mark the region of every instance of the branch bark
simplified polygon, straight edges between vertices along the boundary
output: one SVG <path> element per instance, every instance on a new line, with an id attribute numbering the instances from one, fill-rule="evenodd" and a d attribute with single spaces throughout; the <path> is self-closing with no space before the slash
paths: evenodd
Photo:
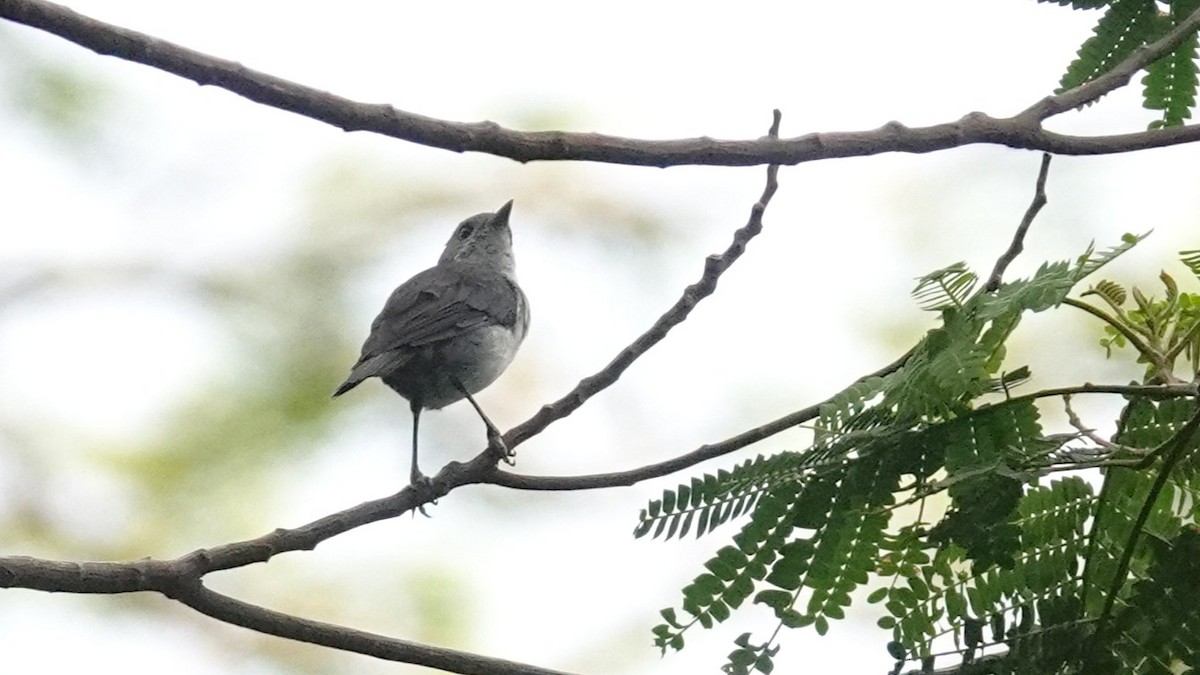
<path id="1" fill-rule="evenodd" d="M 489 122 L 467 123 L 437 119 L 397 109 L 391 105 L 362 103 L 276 77 L 139 32 L 102 22 L 45 0 L 0 0 L 0 17 L 48 32 L 99 53 L 139 63 L 206 85 L 217 86 L 261 104 L 302 115 L 348 131 L 367 131 L 454 152 L 481 152 L 525 162 L 540 160 L 572 160 L 661 167 L 684 165 L 745 166 L 767 164 L 792 165 L 816 160 L 897 152 L 926 153 L 973 144 L 993 144 L 1065 155 L 1113 154 L 1200 141 L 1200 124 L 1116 135 L 1078 136 L 1048 132 L 1041 124 L 1048 118 L 1084 105 L 1128 83 L 1134 73 L 1170 51 L 1200 26 L 1199 10 L 1163 38 L 1136 51 L 1106 75 L 1067 92 L 1039 100 L 1015 117 L 997 118 L 981 112 L 970 113 L 955 121 L 913 129 L 895 121 L 870 131 L 813 133 L 788 139 L 720 140 L 706 137 L 658 141 L 562 131 L 520 132 Z"/>

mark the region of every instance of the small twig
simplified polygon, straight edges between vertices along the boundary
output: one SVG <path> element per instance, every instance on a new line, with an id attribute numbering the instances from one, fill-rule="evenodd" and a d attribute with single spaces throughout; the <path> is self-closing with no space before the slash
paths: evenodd
<path id="1" fill-rule="evenodd" d="M 1164 360 L 1168 363 L 1172 363 L 1189 345 L 1194 340 L 1200 335 L 1200 321 L 1196 321 L 1182 337 L 1177 338 L 1173 346 L 1168 350 L 1164 356 Z"/>
<path id="2" fill-rule="evenodd" d="M 1156 354 L 1152 347 L 1144 341 L 1140 336 L 1124 323 L 1112 317 L 1102 310 L 1086 302 L 1072 298 L 1064 298 L 1062 304 L 1076 308 L 1086 312 L 1099 319 L 1122 335 L 1139 354 L 1151 358 Z M 1154 364 L 1159 367 L 1163 364 Z"/>
<path id="3" fill-rule="evenodd" d="M 1036 184 L 1034 197 L 1026 211 L 1016 231 L 1008 249 L 999 257 L 984 287 L 985 292 L 993 292 L 999 289 L 1002 282 L 1003 275 L 1007 268 L 1023 250 L 1023 243 L 1027 232 L 1036 216 L 1047 202 L 1045 188 L 1052 155 L 1045 152 L 1042 156 L 1041 164 Z"/>
<path id="4" fill-rule="evenodd" d="M 1138 468 L 1144 461 L 1140 458 L 1115 458 L 1110 455 L 1090 460 L 1061 462 L 1033 467 L 1027 471 L 1039 476 L 1098 468 Z M 900 487 L 896 493 L 913 491 L 912 495 L 904 499 L 876 508 L 877 513 L 890 513 L 908 505 L 921 502 L 936 494 L 943 492 L 960 481 L 949 481 L 944 480 L 910 484 Z M 977 475 L 994 474 L 1001 464 L 985 466 L 971 472 Z"/>
<path id="5" fill-rule="evenodd" d="M 1084 425 L 1071 406 L 1071 394 L 1066 394 L 1062 396 L 1064 403 L 1064 408 L 1070 425 L 1076 429 L 1083 437 L 1087 438 L 1099 446 L 1112 451 L 1124 447 L 1113 443 L 1095 434 L 1095 430 Z"/>

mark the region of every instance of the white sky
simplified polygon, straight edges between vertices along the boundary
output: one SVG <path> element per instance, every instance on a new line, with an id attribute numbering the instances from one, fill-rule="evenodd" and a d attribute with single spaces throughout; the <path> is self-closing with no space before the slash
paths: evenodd
<path id="1" fill-rule="evenodd" d="M 783 135 L 945 122 L 974 110 L 1012 115 L 1049 92 L 1097 16 L 1021 0 L 701 3 L 421 2 L 106 2 L 70 2 L 77 11 L 340 95 L 436 117 L 527 126 L 549 110 L 554 126 L 642 138 L 763 136 L 773 107 L 783 109 Z M 33 29 L 6 25 L 0 34 L 40 57 L 65 60 L 120 93 L 108 113 L 116 127 L 92 167 L 65 161 L 26 125 L 0 124 L 0 266 L 120 264 L 147 258 L 196 269 L 268 249 L 294 225 L 304 178 L 330 156 L 361 156 L 412 172 L 452 177 L 488 211 L 514 195 L 518 270 L 534 307 L 534 327 L 514 369 L 533 373 L 538 400 L 513 401 L 503 379 L 480 400 L 506 428 L 602 365 L 696 279 L 705 255 L 722 250 L 762 189 L 763 170 L 540 165 L 449 153 L 364 134 L 351 135 L 138 65 L 101 57 Z M 818 163 L 783 170 L 765 232 L 691 320 L 583 411 L 522 448 L 520 470 L 538 474 L 618 470 L 669 457 L 812 403 L 892 359 L 931 324 L 908 300 L 913 278 L 961 258 L 986 273 L 1029 202 L 1038 155 L 978 146 L 925 156 L 891 156 Z M 315 579 L 334 574 L 395 575 L 393 594 L 423 570 L 442 565 L 480 599 L 470 643 L 451 646 L 567 670 L 587 667 L 632 673 L 713 672 L 743 630 L 763 637 L 774 627 L 767 612 L 753 609 L 715 631 L 690 633 L 689 649 L 661 660 L 648 642 L 659 608 L 673 604 L 722 535 L 688 544 L 633 542 L 629 535 L 638 509 L 674 479 L 603 494 L 497 494 L 496 490 L 462 489 L 436 508 L 436 517 L 374 525 L 264 567 L 223 575 L 216 586 L 253 594 L 278 569 L 302 570 Z M 140 427 L 198 373 L 215 366 L 213 339 L 185 317 L 156 315 L 161 298 L 98 297 L 69 307 L 25 308 L 0 317 L 0 403 L 59 426 L 65 437 L 119 438 Z M 1158 231 L 1124 270 L 1166 264 L 1174 250 L 1195 246 L 1196 190 L 1179 166 L 1194 151 L 1183 147 L 1112 158 L 1058 158 L 1051 172 L 1050 200 L 1011 275 L 1028 275 L 1042 260 L 1075 257 L 1093 238 L 1107 246 L 1126 231 Z M 128 672 L 277 673 L 190 635 L 203 621 L 151 622 L 122 617 L 120 598 L 76 598 L 10 591 L 0 596 L 0 663 L 10 672 L 68 672 L 90 667 Z M 295 470 L 277 525 L 290 526 L 395 490 L 408 468 L 382 430 L 407 438 L 406 406 L 376 391 L 337 447 Z M 532 176 L 574 181 L 585 194 L 672 220 L 685 235 L 649 279 L 602 252 L 533 187 Z M 890 666 L 870 610 L 818 637 L 804 630 L 785 635 L 777 672 L 883 672 Z M 65 519 L 104 529 L 117 517 L 66 445 L 54 465 L 79 497 L 62 499 Z M 1084 114 L 1068 114 L 1051 126 L 1080 133 L 1138 130 L 1151 119 L 1132 93 L 1118 93 Z M 1060 349 L 1028 354 L 1036 373 L 1072 381 L 1064 361 L 1095 372 L 1102 357 L 1087 330 L 1065 327 Z M 433 261 L 452 223 L 430 223 L 403 270 L 363 290 L 362 331 L 392 285 Z M 179 346 L 172 369 L 140 380 L 128 364 L 154 357 L 165 334 Z M 466 405 L 424 417 L 422 431 L 475 423 Z M 739 454 L 720 466 L 799 444 L 793 433 Z M 81 336 L 108 358 L 66 361 Z M 347 655 L 344 669 L 404 670 Z M 1137 375 L 1109 368 L 1117 382 Z M 225 640 L 247 640 L 232 628 Z"/>

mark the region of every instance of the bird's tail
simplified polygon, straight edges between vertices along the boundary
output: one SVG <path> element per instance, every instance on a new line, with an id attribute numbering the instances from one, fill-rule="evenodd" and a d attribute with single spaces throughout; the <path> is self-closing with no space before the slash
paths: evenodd
<path id="1" fill-rule="evenodd" d="M 395 350 L 362 358 L 355 364 L 346 380 L 335 389 L 332 396 L 335 398 L 352 389 L 366 379 L 376 376 L 385 376 L 406 363 L 411 358 L 411 354 L 400 350 Z"/>
<path id="2" fill-rule="evenodd" d="M 331 398 L 335 398 L 354 388 L 356 386 L 362 381 L 362 378 L 356 378 L 352 372 L 350 377 L 335 389 Z"/>

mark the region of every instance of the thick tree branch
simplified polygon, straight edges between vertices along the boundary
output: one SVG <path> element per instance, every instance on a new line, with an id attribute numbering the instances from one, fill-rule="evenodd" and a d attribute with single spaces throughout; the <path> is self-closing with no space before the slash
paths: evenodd
<path id="1" fill-rule="evenodd" d="M 240 601 L 211 590 L 198 583 L 174 595 L 176 599 L 199 612 L 219 620 L 260 632 L 280 637 L 362 654 L 382 659 L 425 666 L 449 672 L 471 675 L 565 675 L 562 672 L 521 663 L 397 639 L 327 623 L 299 618 Z"/>
<path id="2" fill-rule="evenodd" d="M 1192 15 L 1162 39 L 1140 49 L 1106 75 L 1070 91 L 1040 100 L 1013 118 L 996 118 L 976 111 L 956 121 L 913 129 L 894 121 L 872 131 L 816 133 L 788 139 L 722 140 L 699 138 L 659 141 L 623 138 L 599 134 L 552 131 L 518 132 L 490 122 L 468 123 L 445 121 L 399 110 L 390 105 L 361 103 L 275 77 L 150 36 L 83 16 L 63 6 L 41 0 L 0 0 L 0 17 L 51 33 L 99 53 L 147 65 L 205 85 L 215 85 L 262 104 L 303 115 L 348 131 L 368 131 L 454 152 L 482 152 L 525 162 L 537 160 L 575 160 L 650 166 L 697 165 L 743 166 L 765 164 L 791 165 L 815 160 L 896 152 L 925 153 L 973 144 L 994 144 L 1064 155 L 1112 154 L 1200 141 L 1200 125 L 1174 127 L 1127 134 L 1085 137 L 1052 133 L 1040 126 L 1047 118 L 1093 101 L 1127 82 L 1136 71 L 1170 51 L 1200 24 L 1200 12 Z"/>

